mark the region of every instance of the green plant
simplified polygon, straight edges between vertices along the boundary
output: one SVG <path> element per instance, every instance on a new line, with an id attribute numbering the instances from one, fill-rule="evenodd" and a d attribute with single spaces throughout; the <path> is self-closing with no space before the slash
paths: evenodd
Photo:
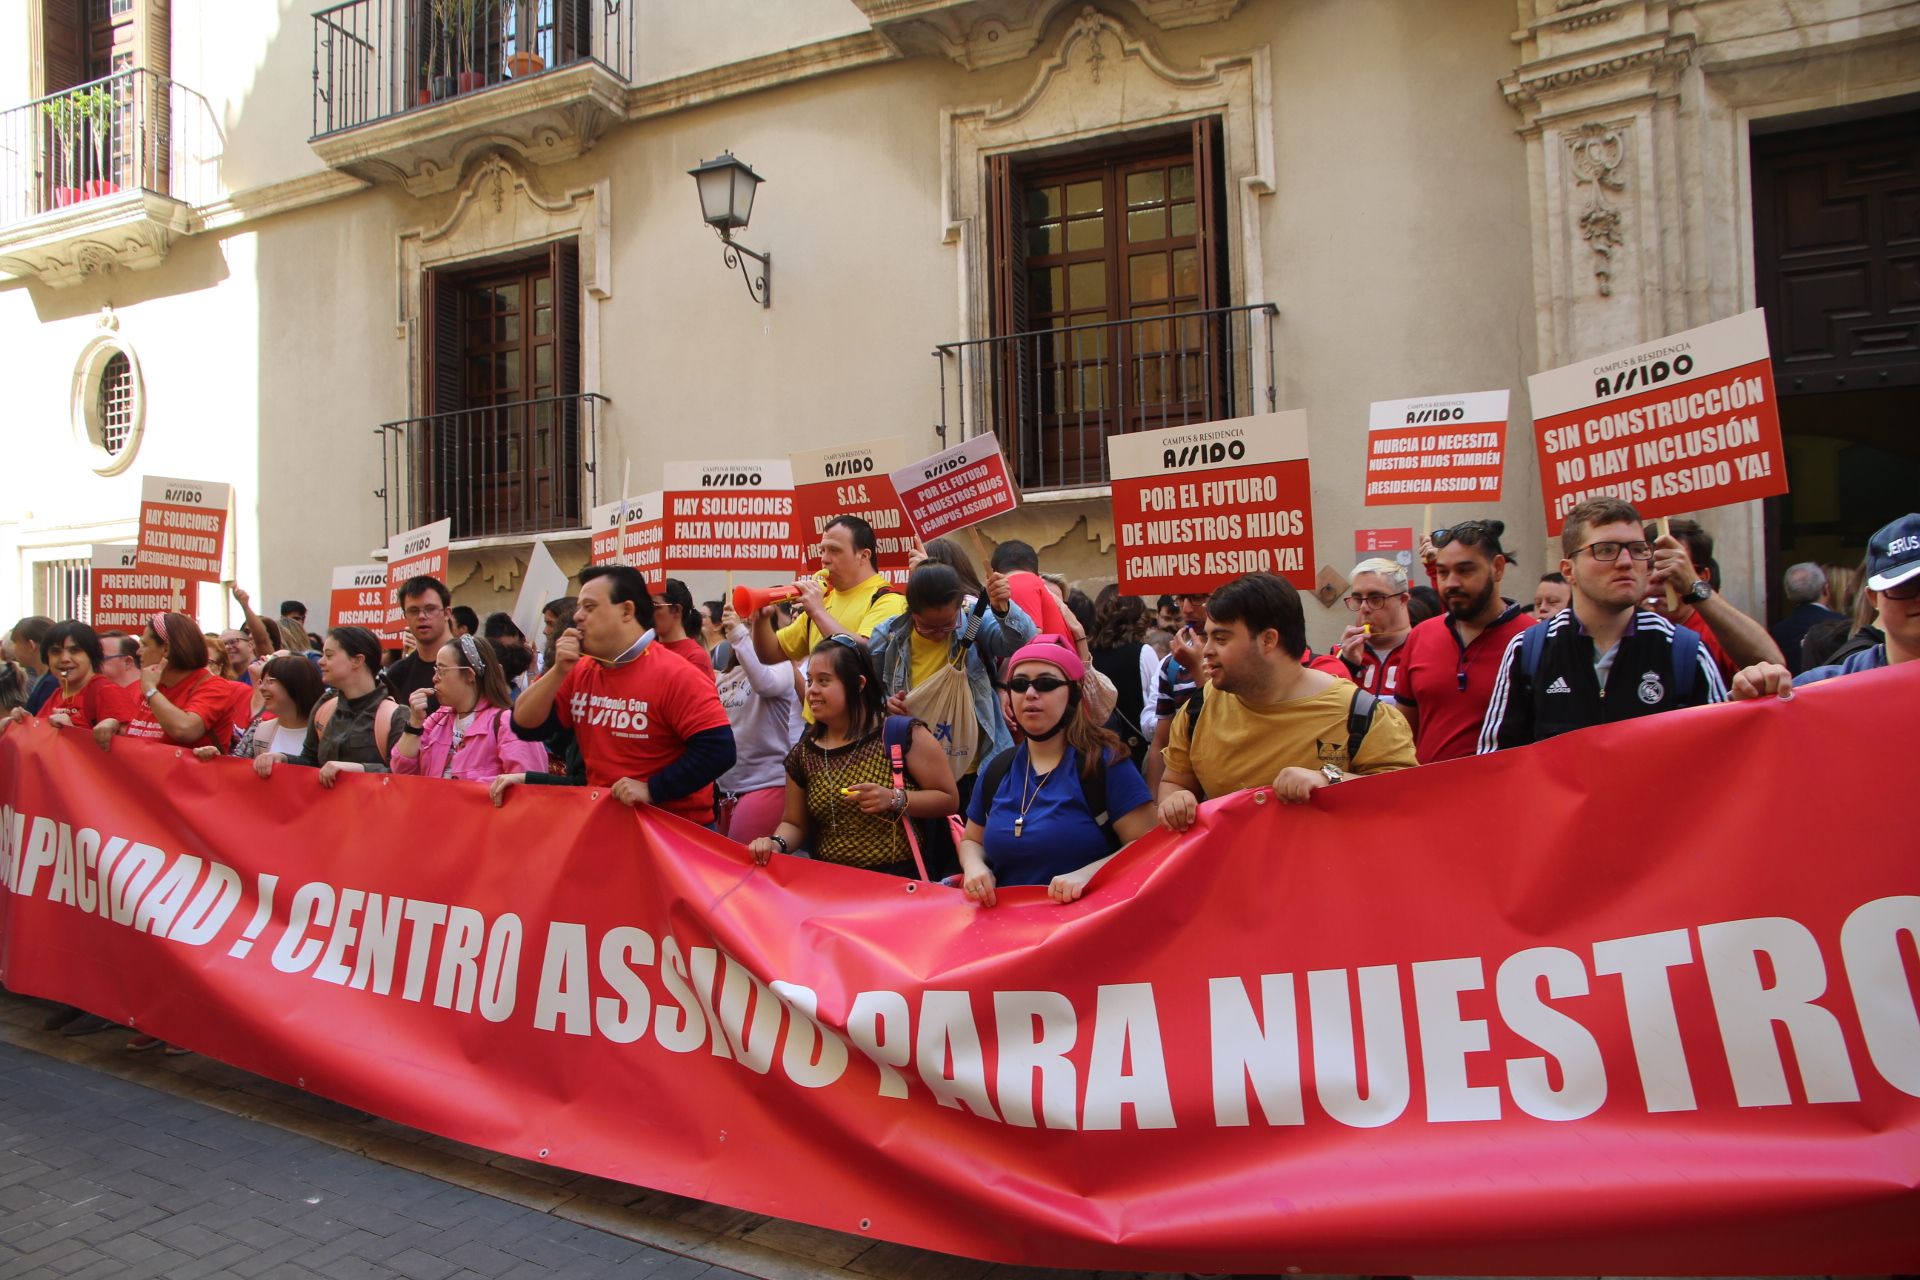
<path id="1" fill-rule="evenodd" d="M 61 185 L 77 188 L 82 134 L 91 142 L 97 175 L 105 175 L 105 153 L 113 107 L 112 96 L 103 85 L 92 85 L 61 94 L 43 101 L 40 108 L 50 122 L 53 134 L 59 142 L 58 151 L 65 180 Z"/>
<path id="2" fill-rule="evenodd" d="M 430 0 L 431 15 L 443 38 L 442 43 L 449 53 L 450 71 L 471 70 L 479 65 L 475 55 L 475 39 L 493 15 L 496 0 Z M 455 52 L 463 52 L 467 55 L 463 61 Z"/>

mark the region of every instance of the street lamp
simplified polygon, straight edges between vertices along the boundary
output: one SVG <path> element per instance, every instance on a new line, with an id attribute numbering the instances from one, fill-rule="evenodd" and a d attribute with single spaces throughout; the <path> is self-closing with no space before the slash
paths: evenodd
<path id="1" fill-rule="evenodd" d="M 723 260 L 729 268 L 739 267 L 751 296 L 770 308 L 771 255 L 758 253 L 733 242 L 732 232 L 748 225 L 757 185 L 764 180 L 729 152 L 687 171 L 696 180 L 704 220 L 715 229 L 723 243 Z M 757 281 L 745 265 L 742 256 L 754 259 L 761 267 Z"/>

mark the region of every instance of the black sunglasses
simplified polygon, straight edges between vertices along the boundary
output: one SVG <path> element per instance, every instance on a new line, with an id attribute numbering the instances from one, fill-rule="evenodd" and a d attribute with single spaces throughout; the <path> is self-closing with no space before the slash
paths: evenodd
<path id="1" fill-rule="evenodd" d="M 1498 548 L 1505 529 L 1504 521 L 1496 520 L 1470 520 L 1451 526 L 1433 530 L 1430 535 L 1433 545 L 1437 548 L 1456 540 L 1472 545 L 1484 545 Z"/>
<path id="2" fill-rule="evenodd" d="M 1062 678 L 1050 675 L 1034 677 L 1021 675 L 1011 678 L 1007 683 L 1007 688 L 1016 695 L 1023 695 L 1031 689 L 1045 695 L 1068 686 L 1070 682 Z"/>

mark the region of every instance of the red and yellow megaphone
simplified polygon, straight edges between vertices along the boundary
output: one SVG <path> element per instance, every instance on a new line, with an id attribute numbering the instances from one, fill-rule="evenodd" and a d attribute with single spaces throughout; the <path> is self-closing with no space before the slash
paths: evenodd
<path id="1" fill-rule="evenodd" d="M 734 612 L 742 619 L 749 619 L 761 609 L 778 602 L 799 596 L 799 588 L 792 583 L 778 586 L 759 588 L 740 586 L 735 588 L 732 597 Z"/>

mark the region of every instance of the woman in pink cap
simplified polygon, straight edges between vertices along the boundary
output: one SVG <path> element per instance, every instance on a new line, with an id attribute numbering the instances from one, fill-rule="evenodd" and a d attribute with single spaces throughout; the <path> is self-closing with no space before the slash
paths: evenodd
<path id="1" fill-rule="evenodd" d="M 1064 636 L 1046 634 L 1016 651 L 1008 661 L 1006 683 L 1011 714 L 1025 741 L 983 768 L 972 798 L 960 854 L 964 893 L 981 906 L 995 906 L 999 886 L 1047 885 L 1050 898 L 1059 903 L 1076 901 L 1095 872 L 1124 844 L 1143 836 L 1157 824 L 1156 810 L 1146 784 L 1118 736 L 1092 721 L 1082 702 L 1085 663 Z"/>

